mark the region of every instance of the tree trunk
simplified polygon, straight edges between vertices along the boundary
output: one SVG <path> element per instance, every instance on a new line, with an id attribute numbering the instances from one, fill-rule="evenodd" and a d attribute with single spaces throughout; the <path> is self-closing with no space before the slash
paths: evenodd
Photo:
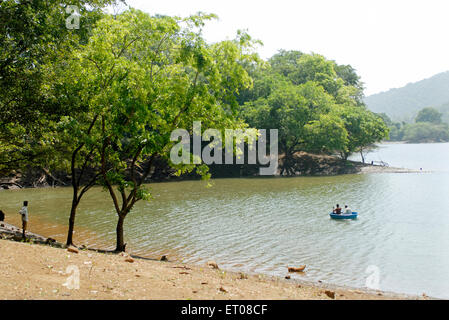
<path id="1" fill-rule="evenodd" d="M 71 158 L 71 182 L 73 191 L 72 205 L 69 220 L 69 227 L 66 245 L 73 245 L 73 236 L 75 220 L 76 212 L 78 206 L 82 196 L 88 189 L 84 189 L 78 197 L 79 184 L 84 171 L 84 166 L 81 170 L 80 175 L 78 181 L 76 178 L 76 169 L 75 171 L 76 163 L 76 158 L 81 149 L 85 146 L 85 143 L 81 143 L 72 153 Z M 98 118 L 98 115 L 95 115 L 87 131 L 88 136 L 90 134 L 93 127 Z M 92 154 L 93 150 L 92 150 L 86 159 L 84 165 L 87 165 L 88 157 Z M 96 182 L 94 180 L 92 183 Z"/>
<path id="2" fill-rule="evenodd" d="M 123 228 L 125 216 L 123 215 L 119 215 L 118 221 L 116 229 L 117 242 L 116 245 L 116 252 L 125 252 L 126 246 L 126 245 L 124 242 L 124 230 Z"/>
<path id="3" fill-rule="evenodd" d="M 286 175 L 289 176 L 293 176 L 294 174 L 294 157 L 292 154 L 288 153 L 286 153 L 284 159 L 282 169 L 282 173 L 286 172 Z"/>
<path id="4" fill-rule="evenodd" d="M 73 245 L 73 236 L 75 221 L 76 212 L 78 204 L 78 203 L 75 199 L 72 201 L 72 205 L 69 220 L 69 226 L 66 244 L 67 244 L 67 246 Z"/>
<path id="5" fill-rule="evenodd" d="M 363 165 L 364 163 L 365 165 L 365 159 L 363 154 L 363 150 L 361 148 L 360 153 Z"/>

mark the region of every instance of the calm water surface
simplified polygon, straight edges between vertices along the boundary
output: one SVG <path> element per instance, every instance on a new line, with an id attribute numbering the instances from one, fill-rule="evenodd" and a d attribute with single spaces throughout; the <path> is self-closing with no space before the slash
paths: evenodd
<path id="1" fill-rule="evenodd" d="M 384 161 L 395 167 L 414 168 L 433 171 L 429 173 L 351 175 L 334 177 L 232 179 L 214 180 L 211 187 L 200 181 L 153 184 L 151 188 L 154 197 L 152 202 L 140 202 L 124 222 L 129 251 L 154 258 L 166 253 L 177 260 L 193 263 L 203 263 L 213 258 L 224 269 L 282 276 L 286 275 L 286 266 L 308 265 L 305 275 L 293 275 L 300 279 L 360 287 L 365 287 L 367 266 L 376 265 L 380 272 L 380 289 L 411 294 L 425 294 L 449 299 L 449 144 L 393 145 L 382 146 L 376 151 L 368 155 L 368 161 Z M 18 223 L 20 204 L 25 199 L 30 201 L 31 230 L 63 240 L 65 235 L 71 196 L 71 188 L 35 189 L 0 192 L 0 206 L 7 214 L 7 220 Z M 76 241 L 110 249 L 114 247 L 116 215 L 107 194 L 98 188 L 86 196 L 77 216 Z M 327 214 L 335 203 L 348 204 L 359 213 L 359 219 L 354 221 L 333 221 Z"/>

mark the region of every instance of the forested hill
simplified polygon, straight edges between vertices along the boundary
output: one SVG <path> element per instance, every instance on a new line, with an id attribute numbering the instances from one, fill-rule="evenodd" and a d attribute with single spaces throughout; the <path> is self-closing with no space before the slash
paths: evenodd
<path id="1" fill-rule="evenodd" d="M 438 109 L 443 105 L 449 103 L 449 71 L 435 75 L 432 77 L 415 83 L 411 83 L 402 88 L 392 89 L 388 91 L 376 94 L 366 97 L 364 101 L 370 110 L 379 113 L 385 113 L 395 121 L 413 121 L 418 111 L 426 107 L 434 107 Z"/>

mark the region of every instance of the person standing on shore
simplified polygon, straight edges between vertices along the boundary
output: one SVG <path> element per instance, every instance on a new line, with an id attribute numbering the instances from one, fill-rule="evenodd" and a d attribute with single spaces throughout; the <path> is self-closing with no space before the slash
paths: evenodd
<path id="1" fill-rule="evenodd" d="M 24 201 L 23 203 L 23 207 L 22 208 L 19 212 L 20 215 L 21 213 L 22 220 L 23 238 L 24 239 L 26 239 L 26 231 L 28 219 L 28 201 Z"/>

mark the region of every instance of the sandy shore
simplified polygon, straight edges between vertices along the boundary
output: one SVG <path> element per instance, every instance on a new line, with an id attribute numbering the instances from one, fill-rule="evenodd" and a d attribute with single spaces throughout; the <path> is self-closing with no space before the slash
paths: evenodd
<path id="1" fill-rule="evenodd" d="M 372 165 L 366 165 L 360 167 L 360 174 L 379 173 L 428 173 L 431 171 L 426 171 L 413 169 L 399 168 L 382 166 Z"/>
<path id="2" fill-rule="evenodd" d="M 126 254 L 107 254 L 84 250 L 75 253 L 63 248 L 6 240 L 0 240 L 0 299 L 83 299 L 168 299 L 173 300 L 222 299 L 252 300 L 269 299 L 358 299 L 417 299 L 417 297 L 374 291 L 367 291 L 349 288 L 301 282 L 260 275 L 249 275 L 216 269 L 208 265 L 200 266 L 131 258 Z M 76 282 L 68 282 L 68 279 L 75 279 L 79 273 L 79 289 L 76 289 Z"/>

